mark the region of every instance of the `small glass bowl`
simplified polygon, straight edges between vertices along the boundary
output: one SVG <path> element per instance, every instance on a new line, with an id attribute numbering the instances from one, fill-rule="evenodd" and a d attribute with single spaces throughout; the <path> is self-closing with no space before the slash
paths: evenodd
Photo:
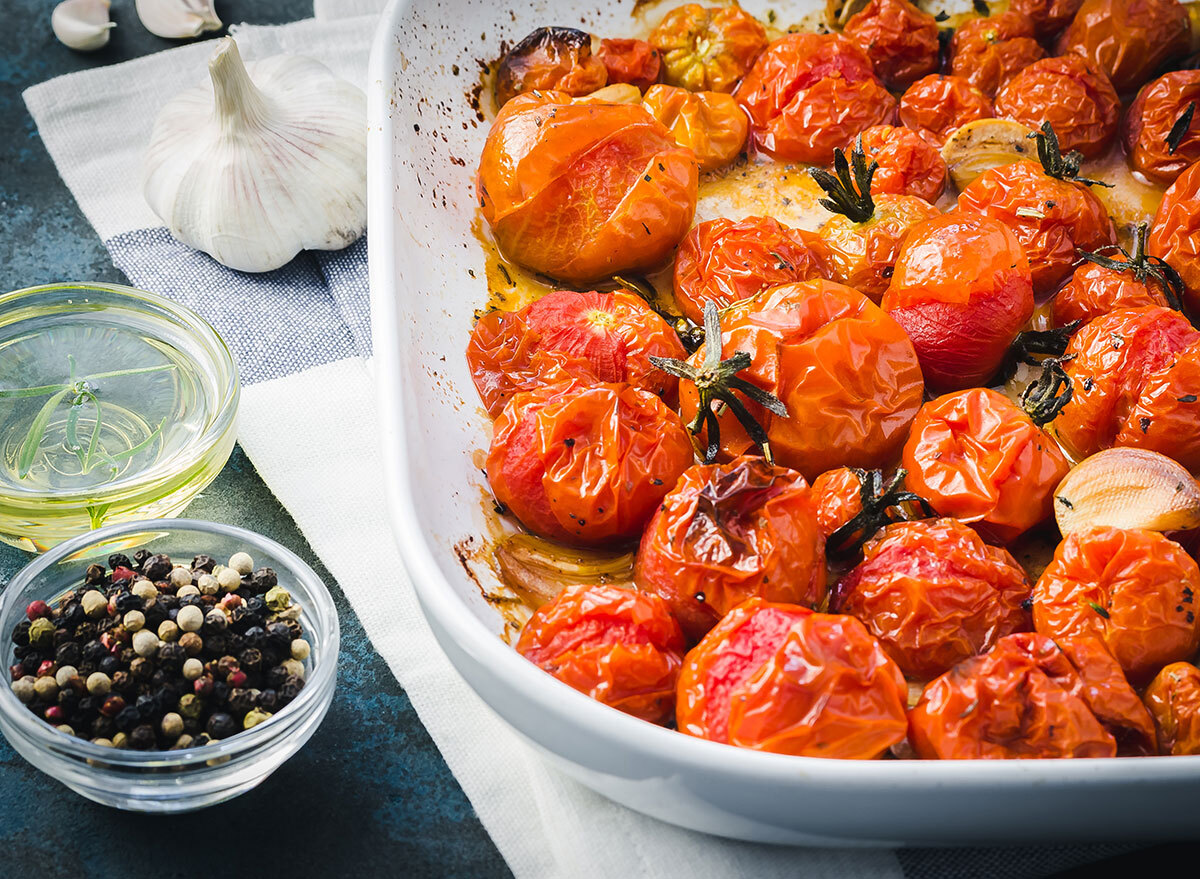
<path id="1" fill-rule="evenodd" d="M 231 352 L 212 326 L 190 309 L 159 295 L 118 285 L 73 283 L 45 285 L 0 295 L 0 540 L 34 553 L 103 524 L 175 516 L 221 471 L 234 446 L 239 392 L 238 370 Z M 43 405 L 50 406 L 47 421 L 38 424 Z M 31 449 L 24 448 L 32 435 L 37 438 Z M 70 385 L 64 396 L 54 392 Z"/>
<path id="2" fill-rule="evenodd" d="M 308 565 L 278 543 L 245 529 L 197 520 L 174 519 L 115 524 L 60 544 L 18 572 L 0 596 L 0 629 L 5 669 L 13 662 L 10 633 L 24 617 L 28 603 L 39 598 L 56 607 L 58 599 L 79 585 L 89 561 L 103 560 L 112 552 L 142 547 L 182 560 L 203 552 L 221 560 L 240 550 L 250 553 L 256 568 L 271 567 L 302 610 L 300 621 L 312 649 L 306 663 L 306 682 L 298 697 L 265 722 L 222 740 L 199 747 L 169 751 L 135 751 L 102 746 L 63 732 L 35 715 L 17 699 L 7 679 L 0 687 L 0 729 L 14 749 L 40 770 L 90 800 L 124 810 L 157 813 L 186 812 L 226 801 L 258 785 L 306 743 L 327 713 L 335 688 L 340 635 L 338 616 L 328 590 Z"/>

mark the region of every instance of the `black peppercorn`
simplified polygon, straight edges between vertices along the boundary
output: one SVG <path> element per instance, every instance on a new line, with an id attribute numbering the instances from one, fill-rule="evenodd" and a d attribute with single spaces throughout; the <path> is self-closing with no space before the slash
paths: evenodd
<path id="1" fill-rule="evenodd" d="M 75 637 L 77 641 L 86 644 L 97 639 L 99 633 L 95 625 L 90 621 L 85 621 L 77 626 L 75 630 Z"/>
<path id="2" fill-rule="evenodd" d="M 92 695 L 85 695 L 79 699 L 76 705 L 76 711 L 82 715 L 89 718 L 98 712 L 101 702 L 100 698 Z"/>
<path id="3" fill-rule="evenodd" d="M 132 569 L 135 566 L 127 555 L 120 553 L 116 553 L 108 556 L 108 568 L 115 569 L 119 567 L 123 567 Z"/>
<path id="4" fill-rule="evenodd" d="M 206 731 L 209 736 L 215 739 L 222 739 L 230 736 L 234 734 L 238 731 L 238 727 L 234 717 L 227 713 L 219 712 L 214 714 L 210 717 L 206 726 Z"/>
<path id="5" fill-rule="evenodd" d="M 70 629 L 75 629 L 78 625 L 86 620 L 86 616 L 83 611 L 82 605 L 77 601 L 70 601 L 62 610 L 59 620 L 60 624 Z"/>
<path id="6" fill-rule="evenodd" d="M 241 667 L 248 672 L 257 671 L 260 667 L 262 663 L 262 654 L 260 650 L 253 648 L 246 648 L 237 654 L 238 661 Z"/>
<path id="7" fill-rule="evenodd" d="M 133 685 L 133 680 L 130 674 L 126 671 L 118 671 L 111 675 L 112 683 L 112 687 L 117 690 L 124 691 L 128 690 Z"/>
<path id="8" fill-rule="evenodd" d="M 65 665 L 76 666 L 82 659 L 82 651 L 78 643 L 73 641 L 68 641 L 57 646 L 55 653 L 55 660 L 60 667 Z"/>
<path id="9" fill-rule="evenodd" d="M 303 682 L 297 677 L 293 675 L 289 675 L 283 683 L 278 688 L 278 700 L 281 705 L 286 705 L 296 698 L 303 687 Z"/>
<path id="10" fill-rule="evenodd" d="M 173 567 L 172 562 L 169 556 L 165 554 L 158 554 L 148 557 L 142 567 L 142 572 L 144 576 L 152 581 L 156 581 L 166 579 L 171 572 Z"/>
<path id="11" fill-rule="evenodd" d="M 278 706 L 278 693 L 273 689 L 264 689 L 259 692 L 256 701 L 257 706 L 266 711 L 274 713 Z"/>
<path id="12" fill-rule="evenodd" d="M 189 595 L 178 599 L 180 607 L 191 605 L 199 607 L 203 607 L 203 596 L 197 594 Z"/>
<path id="13" fill-rule="evenodd" d="M 19 646 L 25 646 L 29 644 L 29 632 L 31 624 L 30 620 L 23 620 L 15 626 L 11 636 L 12 643 Z"/>
<path id="14" fill-rule="evenodd" d="M 148 750 L 156 746 L 156 736 L 152 727 L 148 724 L 142 724 L 133 728 L 129 735 L 129 744 L 132 748 L 140 750 Z"/>
<path id="15" fill-rule="evenodd" d="M 121 663 L 127 666 L 131 664 L 138 656 L 132 647 L 124 647 L 120 652 L 118 656 Z"/>
<path id="16" fill-rule="evenodd" d="M 111 738 L 116 730 L 115 724 L 109 717 L 102 715 L 98 715 L 91 723 L 91 732 L 93 737 L 106 738 Z"/>
<path id="17" fill-rule="evenodd" d="M 118 657 L 106 653 L 98 662 L 98 670 L 111 676 L 120 670 L 121 663 Z"/>
<path id="18" fill-rule="evenodd" d="M 267 566 L 254 571 L 251 577 L 251 589 L 254 594 L 260 595 L 277 585 L 278 581 L 275 571 Z"/>
<path id="19" fill-rule="evenodd" d="M 22 659 L 34 651 L 33 647 L 27 644 L 28 645 L 13 647 L 13 653 L 14 659 L 18 660 Z"/>
<path id="20" fill-rule="evenodd" d="M 293 636 L 290 628 L 282 622 L 276 622 L 269 624 L 266 628 L 266 633 L 267 643 L 269 646 L 282 649 L 290 646 Z"/>
<path id="21" fill-rule="evenodd" d="M 226 653 L 231 654 L 236 654 L 248 646 L 243 635 L 236 633 L 225 633 Z"/>
<path id="22" fill-rule="evenodd" d="M 113 617 L 105 617 L 95 624 L 97 633 L 101 634 L 112 629 L 119 624 L 119 620 Z"/>
<path id="23" fill-rule="evenodd" d="M 180 605 L 178 597 L 174 595 L 160 595 L 157 600 L 165 611 L 177 610 Z"/>
<path id="24" fill-rule="evenodd" d="M 277 689 L 286 681 L 289 676 L 288 671 L 281 666 L 276 665 L 267 671 L 265 678 L 267 684 L 269 688 Z"/>
<path id="25" fill-rule="evenodd" d="M 226 653 L 228 640 L 228 633 L 215 633 L 203 639 L 204 645 L 204 654 L 207 656 L 214 656 L 218 657 Z"/>
<path id="26" fill-rule="evenodd" d="M 201 554 L 194 557 L 192 563 L 192 567 L 193 571 L 201 571 L 211 574 L 216 564 L 216 560 L 207 554 Z"/>
<path id="27" fill-rule="evenodd" d="M 252 647 L 256 648 L 261 647 L 265 644 L 266 633 L 264 628 L 256 625 L 248 628 L 241 634 L 247 647 Z"/>
<path id="28" fill-rule="evenodd" d="M 123 616 L 126 613 L 133 610 L 142 611 L 145 604 L 144 600 L 139 596 L 129 592 L 122 592 L 113 599 L 113 605 L 119 614 Z"/>
<path id="29" fill-rule="evenodd" d="M 24 675 L 36 675 L 42 660 L 37 652 L 33 652 L 21 660 L 20 664 Z"/>
<path id="30" fill-rule="evenodd" d="M 97 564 L 92 564 L 87 567 L 85 574 L 85 583 L 92 585 L 99 584 L 104 580 L 106 572 L 104 566 Z"/>
<path id="31" fill-rule="evenodd" d="M 66 687 L 59 690 L 57 701 L 67 712 L 72 712 L 76 710 L 80 699 L 79 693 L 70 687 Z"/>
<path id="32" fill-rule="evenodd" d="M 142 716 L 136 707 L 131 705 L 127 705 L 118 712 L 114 718 L 114 722 L 118 730 L 128 733 L 136 726 L 142 722 Z"/>
<path id="33" fill-rule="evenodd" d="M 152 555 L 147 549 L 139 549 L 134 553 L 132 557 L 136 570 L 143 570 L 145 562 Z"/>
<path id="34" fill-rule="evenodd" d="M 145 621 L 145 627 L 156 632 L 160 624 L 167 620 L 167 612 L 159 599 L 151 599 L 146 601 L 143 610 Z"/>
<path id="35" fill-rule="evenodd" d="M 215 681 L 212 687 L 212 696 L 215 701 L 222 704 L 227 701 L 231 687 L 224 681 Z"/>
<path id="36" fill-rule="evenodd" d="M 157 655 L 158 660 L 162 667 L 173 671 L 178 670 L 187 657 L 187 652 L 180 644 L 173 642 L 168 642 L 163 644 L 158 648 Z"/>
<path id="37" fill-rule="evenodd" d="M 228 701 L 228 707 L 231 712 L 237 715 L 243 715 L 255 706 L 255 698 L 251 691 L 245 689 L 235 688 L 230 691 Z"/>
<path id="38" fill-rule="evenodd" d="M 159 704 L 155 697 L 148 694 L 138 696 L 135 706 L 140 716 L 144 719 L 148 719 L 153 717 L 160 712 Z"/>

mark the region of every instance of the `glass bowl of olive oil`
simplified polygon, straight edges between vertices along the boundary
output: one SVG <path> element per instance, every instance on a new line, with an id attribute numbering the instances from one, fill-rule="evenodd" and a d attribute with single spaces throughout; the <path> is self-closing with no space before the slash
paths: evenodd
<path id="1" fill-rule="evenodd" d="M 0 296 L 0 541 L 37 553 L 86 531 L 122 521 L 176 516 L 219 473 L 230 455 L 235 439 L 239 388 L 238 371 L 231 352 L 215 330 L 195 312 L 159 295 L 118 285 L 73 283 L 38 286 Z"/>

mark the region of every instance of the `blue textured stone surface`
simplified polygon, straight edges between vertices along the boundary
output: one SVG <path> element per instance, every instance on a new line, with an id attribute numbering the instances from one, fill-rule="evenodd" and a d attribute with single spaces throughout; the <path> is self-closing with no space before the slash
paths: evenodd
<path id="1" fill-rule="evenodd" d="M 30 766 L 0 738 L 0 876 L 88 877 L 199 876 L 504 876 L 509 872 L 394 677 L 372 648 L 341 590 L 313 555 L 296 526 L 238 448 L 220 477 L 187 510 L 189 516 L 233 523 L 264 533 L 300 554 L 329 584 L 340 612 L 342 641 L 339 689 L 327 718 L 308 744 L 260 787 L 229 803 L 187 816 L 151 817 L 124 813 L 89 803 Z M 75 54 L 55 41 L 48 23 L 54 0 L 3 0 L 0 40 L 0 291 L 58 280 L 124 281 L 60 180 L 20 99 L 21 89 L 53 76 L 169 48 L 172 43 L 147 34 L 137 21 L 133 0 L 113 0 L 113 18 L 119 23 L 109 47 L 90 55 Z M 279 23 L 311 15 L 311 0 L 256 0 L 217 3 L 222 20 Z M 0 586 L 30 559 L 22 552 L 0 545 Z"/>

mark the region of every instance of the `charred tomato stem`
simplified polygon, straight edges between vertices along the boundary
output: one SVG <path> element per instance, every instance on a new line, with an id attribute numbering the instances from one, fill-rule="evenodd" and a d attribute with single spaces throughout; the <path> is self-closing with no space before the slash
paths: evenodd
<path id="1" fill-rule="evenodd" d="M 907 472 L 902 467 L 885 483 L 882 471 L 877 469 L 869 471 L 851 467 L 860 484 L 861 511 L 848 522 L 833 532 L 826 541 L 827 553 L 836 557 L 844 558 L 856 554 L 868 540 L 884 527 L 897 521 L 905 521 L 912 518 L 904 505 L 911 504 L 919 508 L 923 518 L 931 518 L 937 515 L 926 499 L 913 492 L 902 489 Z"/>
<path id="2" fill-rule="evenodd" d="M 705 342 L 703 329 L 694 325 L 684 317 L 663 307 L 657 291 L 649 281 L 639 276 L 624 275 L 614 275 L 611 280 L 617 286 L 631 291 L 644 300 L 650 308 L 667 322 L 675 332 L 689 354 L 697 350 Z"/>
<path id="3" fill-rule="evenodd" d="M 1020 404 L 1033 423 L 1040 427 L 1052 421 L 1071 400 L 1074 392 L 1073 382 L 1065 370 L 1063 364 L 1073 359 L 1073 355 L 1066 357 L 1051 357 L 1042 362 L 1042 374 L 1025 388 L 1020 397 Z"/>
<path id="4" fill-rule="evenodd" d="M 834 150 L 834 173 L 822 168 L 810 168 L 809 173 L 828 197 L 820 200 L 820 204 L 832 212 L 842 214 L 857 223 L 864 223 L 875 215 L 875 206 L 871 193 L 871 184 L 878 167 L 877 161 L 867 164 L 862 139 L 860 134 L 848 160 L 843 149 Z"/>
<path id="5" fill-rule="evenodd" d="M 1160 257 L 1147 255 L 1147 244 L 1149 233 L 1149 223 L 1142 223 L 1134 229 L 1133 253 L 1126 251 L 1117 244 L 1094 252 L 1077 250 L 1078 255 L 1085 260 L 1115 272 L 1131 274 L 1138 282 L 1144 283 L 1148 280 L 1153 280 L 1161 286 L 1170 307 L 1179 311 L 1183 310 L 1182 299 L 1186 285 L 1176 270 Z M 1105 255 L 1105 251 L 1124 256 L 1124 261 Z"/>
<path id="6" fill-rule="evenodd" d="M 1061 152 L 1060 144 L 1052 125 L 1048 122 L 1043 122 L 1040 131 L 1031 133 L 1026 136 L 1036 141 L 1039 159 L 1045 173 L 1049 176 L 1060 180 L 1077 182 L 1089 186 L 1096 185 L 1112 189 L 1113 184 L 1079 176 L 1084 156 L 1077 150 L 1073 150 L 1065 155 Z"/>

